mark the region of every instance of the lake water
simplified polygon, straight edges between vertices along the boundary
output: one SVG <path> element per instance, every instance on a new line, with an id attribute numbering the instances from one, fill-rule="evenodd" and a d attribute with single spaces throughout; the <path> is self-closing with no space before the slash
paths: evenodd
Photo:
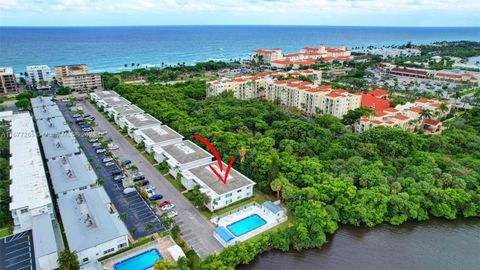
<path id="1" fill-rule="evenodd" d="M 297 269 L 306 270 L 313 269 L 344 270 L 394 270 L 398 269 L 419 270 L 471 270 L 480 269 L 480 219 L 462 219 L 453 221 L 439 220 L 432 220 L 420 223 L 410 223 L 398 226 L 381 225 L 370 229 L 345 226 L 338 230 L 334 236 L 329 238 L 329 243 L 320 249 L 284 253 L 277 251 L 267 252 L 257 257 L 255 261 L 247 266 L 238 267 L 242 270 L 268 270 Z"/>
<path id="2" fill-rule="evenodd" d="M 140 66 L 183 63 L 192 63 L 211 59 L 216 60 L 226 60 L 242 58 L 249 58 L 254 49 L 280 47 L 287 52 L 295 52 L 305 46 L 318 46 L 323 43 L 334 48 L 343 44 L 349 47 L 364 46 L 401 45 L 410 41 L 417 45 L 438 41 L 468 40 L 480 41 L 480 27 L 427 28 L 423 27 L 371 27 L 307 26 L 137 26 L 133 27 L 0 27 L 0 66 L 13 66 L 16 73 L 24 72 L 27 65 L 46 64 L 50 66 L 79 63 L 87 63 L 91 71 L 120 71 L 125 69 L 124 64 L 138 63 Z"/>

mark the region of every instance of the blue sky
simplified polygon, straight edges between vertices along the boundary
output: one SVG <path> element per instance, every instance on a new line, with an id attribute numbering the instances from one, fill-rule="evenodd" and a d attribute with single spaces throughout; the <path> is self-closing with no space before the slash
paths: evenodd
<path id="1" fill-rule="evenodd" d="M 337 0 L 176 0 L 13 0 L 0 0 L 0 26 L 72 26 L 119 25 L 212 25 L 244 24 L 257 25 L 332 25 L 369 26 L 480 26 L 480 0 Z"/>

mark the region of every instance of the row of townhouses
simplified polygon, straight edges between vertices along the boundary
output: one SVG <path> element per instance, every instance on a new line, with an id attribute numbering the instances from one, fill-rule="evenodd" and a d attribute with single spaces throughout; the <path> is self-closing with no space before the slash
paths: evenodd
<path id="1" fill-rule="evenodd" d="M 226 91 L 232 91 L 234 96 L 239 99 L 261 98 L 271 101 L 276 101 L 283 105 L 291 107 L 308 114 L 331 114 L 341 119 L 348 111 L 361 107 L 361 94 L 353 94 L 343 89 L 335 89 L 328 86 L 320 86 L 322 74 L 320 70 L 304 70 L 284 72 L 277 72 L 237 77 L 232 79 L 226 78 L 207 82 L 207 97 L 216 96 Z M 312 79 L 308 81 L 301 80 L 302 76 Z"/>
<path id="2" fill-rule="evenodd" d="M 253 187 L 256 183 L 236 170 L 231 168 L 226 185 L 216 177 L 210 166 L 217 169 L 218 163 L 212 155 L 174 130 L 153 117 L 113 91 L 96 91 L 90 94 L 90 98 L 122 128 L 127 130 L 129 136 L 134 139 L 136 143 L 143 143 L 147 152 L 153 155 L 156 161 L 160 163 L 165 162 L 168 166 L 170 174 L 174 177 L 180 178 L 182 184 L 187 190 L 191 190 L 198 185 L 201 191 L 209 197 L 206 207 L 212 212 L 240 200 L 253 196 Z"/>
<path id="3" fill-rule="evenodd" d="M 75 251 L 82 266 L 98 264 L 97 260 L 106 255 L 114 253 L 129 246 L 129 233 L 116 211 L 103 187 L 97 185 L 97 175 L 86 157 L 56 103 L 49 97 L 37 97 L 31 99 L 31 103 L 50 177 L 70 250 Z M 41 269 L 55 269 L 46 267 Z M 24 192 L 28 196 L 32 196 Z"/>
<path id="4" fill-rule="evenodd" d="M 362 95 L 362 103 L 363 107 L 367 107 L 375 110 L 375 114 L 367 116 L 362 116 L 354 125 L 355 132 L 363 132 L 369 129 L 380 126 L 387 127 L 399 127 L 406 131 L 424 130 L 425 134 L 432 134 L 440 132 L 443 130 L 441 119 L 447 116 L 451 109 L 451 104 L 446 100 L 441 100 L 434 98 L 430 99 L 422 98 L 413 102 L 409 102 L 405 104 L 400 104 L 393 108 L 389 107 L 389 103 L 382 98 L 374 97 L 370 94 Z"/>
<path id="5" fill-rule="evenodd" d="M 351 59 L 351 51 L 344 46 L 340 46 L 339 48 L 331 48 L 325 47 L 323 44 L 318 47 L 304 47 L 297 53 L 284 54 L 280 48 L 276 48 L 269 50 L 260 49 L 253 52 L 253 60 L 258 63 L 270 65 L 276 68 L 285 68 L 290 67 L 296 69 L 300 67 L 315 64 L 316 61 L 321 60 L 329 62 L 334 60 L 343 61 L 347 61 Z"/>

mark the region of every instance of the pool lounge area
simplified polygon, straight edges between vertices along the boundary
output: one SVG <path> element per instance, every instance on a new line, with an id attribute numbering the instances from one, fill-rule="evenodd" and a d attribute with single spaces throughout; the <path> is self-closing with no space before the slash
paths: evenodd
<path id="1" fill-rule="evenodd" d="M 166 260 L 176 262 L 181 257 L 185 255 L 181 249 L 170 236 L 159 238 L 157 238 L 152 241 L 132 249 L 125 251 L 107 259 L 100 261 L 101 265 L 101 269 L 108 270 L 153 270 L 155 261 L 158 260 Z"/>
<path id="2" fill-rule="evenodd" d="M 244 241 L 250 238 L 274 227 L 281 223 L 285 222 L 287 219 L 286 211 L 277 204 L 268 201 L 260 205 L 254 202 L 236 209 L 223 215 L 212 218 L 211 220 L 217 227 L 214 232 L 214 238 L 218 241 L 225 247 Z"/>
<path id="3" fill-rule="evenodd" d="M 123 260 L 119 262 L 114 264 L 114 270 L 146 270 L 154 266 L 156 260 L 162 260 L 163 258 L 158 250 L 154 248 L 143 252 L 127 259 Z"/>

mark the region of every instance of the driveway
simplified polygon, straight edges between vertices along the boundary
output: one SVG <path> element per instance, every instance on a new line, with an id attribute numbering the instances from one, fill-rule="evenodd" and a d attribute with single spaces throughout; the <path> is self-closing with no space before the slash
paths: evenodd
<path id="1" fill-rule="evenodd" d="M 150 184 L 156 187 L 155 191 L 162 194 L 165 200 L 168 200 L 175 204 L 178 215 L 175 219 L 181 230 L 182 237 L 188 244 L 202 259 L 211 254 L 221 251 L 223 248 L 213 237 L 214 225 L 205 217 L 154 167 L 138 151 L 134 146 L 129 143 L 95 107 L 87 101 L 79 101 L 78 103 L 82 106 L 85 114 L 89 114 L 95 117 L 97 125 L 94 129 L 97 131 L 107 131 L 106 138 L 109 138 L 120 147 L 113 152 L 122 159 L 127 159 L 131 160 L 150 182 Z"/>

